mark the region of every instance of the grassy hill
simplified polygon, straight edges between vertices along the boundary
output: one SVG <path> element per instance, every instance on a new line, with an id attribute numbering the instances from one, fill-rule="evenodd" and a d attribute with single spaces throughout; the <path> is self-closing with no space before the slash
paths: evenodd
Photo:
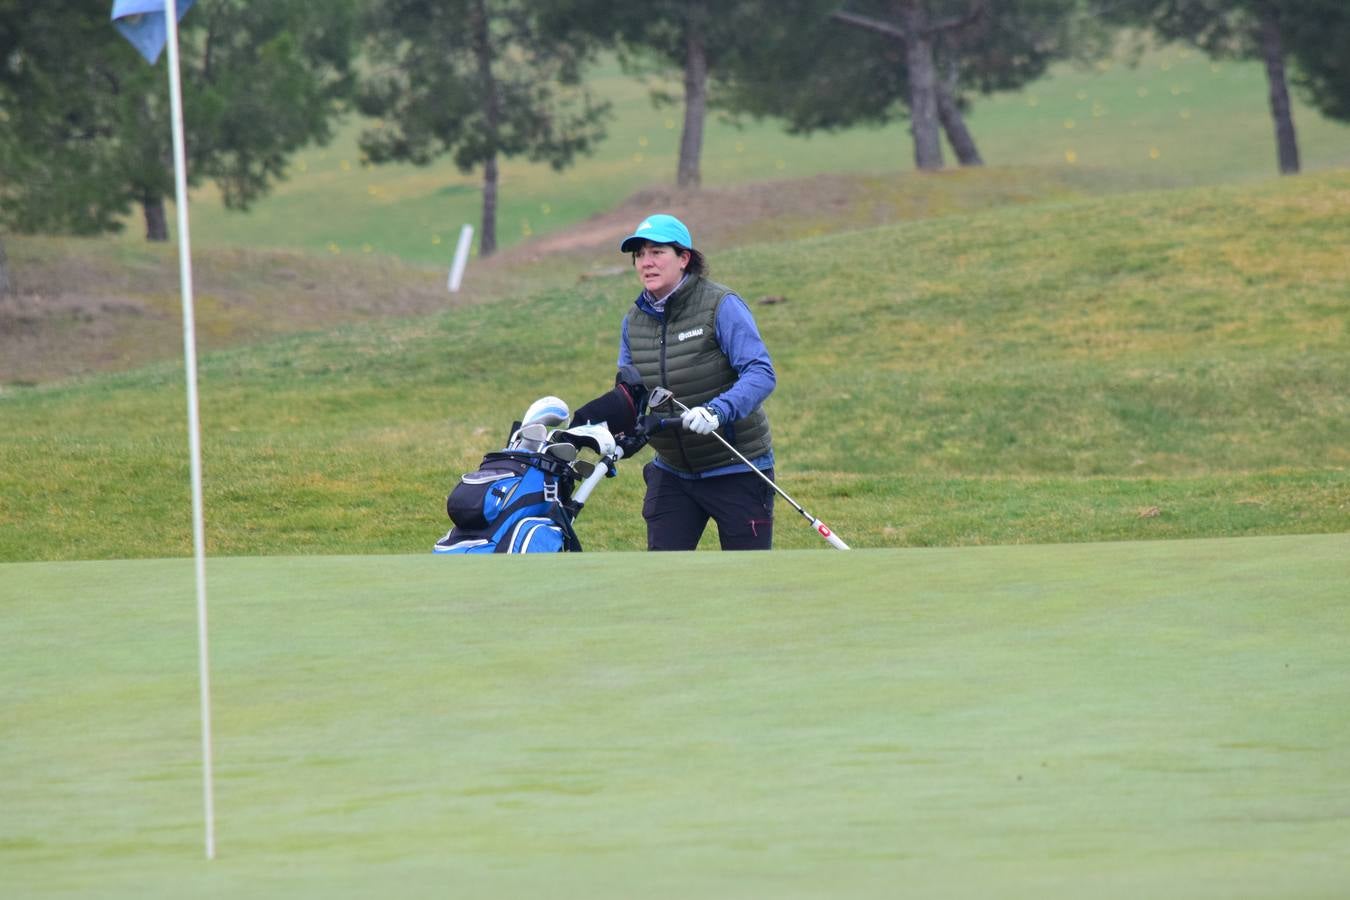
<path id="1" fill-rule="evenodd" d="M 447 293 L 447 270 L 379 254 L 343 255 L 196 241 L 193 248 L 198 345 L 205 351 L 239 346 L 271 335 L 318 332 L 354 322 L 428 314 L 451 307 L 553 290 L 563 281 L 614 274 L 626 264 L 616 245 L 653 208 L 672 210 L 697 225 L 699 245 L 719 249 L 862 229 L 897 222 L 946 217 L 991 208 L 1092 196 L 1104 187 L 1091 173 L 1041 168 L 990 168 L 925 175 L 916 173 L 819 175 L 805 179 L 760 182 L 689 192 L 661 189 L 643 190 L 615 208 L 472 265 L 459 293 Z M 37 384 L 77 375 L 126 370 L 182 355 L 181 300 L 176 245 L 89 238 L 15 236 L 6 238 L 15 291 L 0 298 L 0 384 Z"/>
<path id="2" fill-rule="evenodd" d="M 713 255 L 714 275 L 738 288 L 753 306 L 779 371 L 780 387 L 770 402 L 783 487 L 858 547 L 1073 541 L 1343 531 L 1350 522 L 1350 341 L 1349 174 L 1336 172 L 1240 187 L 1211 187 L 1024 205 L 732 249 Z M 280 339 L 207 355 L 201 377 L 209 551 L 214 555 L 413 552 L 428 547 L 444 526 L 443 496 L 455 477 L 504 440 L 506 427 L 535 396 L 554 392 L 576 405 L 604 390 L 611 377 L 618 321 L 634 290 L 630 274 L 594 277 L 557 264 L 525 292 L 432 315 Z M 0 393 L 0 560 L 184 555 L 189 547 L 181 369 L 167 362 L 127 374 Z M 641 547 L 638 466 L 631 464 L 597 493 L 580 526 L 591 550 Z M 783 505 L 778 545 L 791 548 L 819 544 Z"/>
<path id="3" fill-rule="evenodd" d="M 693 223 L 700 242 L 715 249 L 868 228 L 895 222 L 961 214 L 998 205 L 1052 202 L 1148 188 L 1254 182 L 1271 178 L 1275 168 L 1262 70 L 1256 63 L 1216 63 L 1183 48 L 1166 47 L 1128 64 L 1124 57 L 1087 67 L 1062 65 L 1024 91 L 979 99 L 969 119 L 990 166 L 927 177 L 912 172 L 910 143 L 903 123 L 802 138 L 787 136 L 773 122 L 730 122 L 711 116 L 705 141 L 702 191 L 673 190 L 678 115 L 650 104 L 647 85 L 608 65 L 591 73 L 592 86 L 617 111 L 608 140 L 564 173 L 514 160 L 504 161 L 500 239 L 508 252 L 471 265 L 464 292 L 450 299 L 442 288 L 460 226 L 479 221 L 479 180 L 443 160 L 427 166 L 362 167 L 355 142 L 362 123 L 352 119 L 330 146 L 299 154 L 285 182 L 247 214 L 226 212 L 209 185 L 195 192 L 192 211 L 200 341 L 205 350 L 236 346 L 273 334 L 312 330 L 385 316 L 415 315 L 465 303 L 553 288 L 558 264 L 595 274 L 615 267 L 614 239 L 653 208 L 674 209 Z M 44 382 L 84 373 L 130 368 L 180 354 L 176 247 L 146 245 L 137 219 L 120 238 L 84 240 L 5 237 L 17 294 L 0 298 L 0 384 Z M 1308 172 L 1350 166 L 1350 125 L 1332 122 L 1297 104 L 1299 135 Z"/>
<path id="4" fill-rule="evenodd" d="M 48 383 L 70 377 L 131 369 L 183 355 L 183 331 L 176 245 L 131 244 L 103 239 L 44 236 L 5 236 L 15 292 L 0 297 L 0 385 Z M 255 247 L 194 247 L 193 262 L 198 347 L 207 350 L 250 343 L 274 335 L 327 329 L 344 323 L 426 313 L 446 308 L 445 278 L 430 278 L 426 270 L 386 257 L 336 261 L 305 253 L 269 251 Z"/>

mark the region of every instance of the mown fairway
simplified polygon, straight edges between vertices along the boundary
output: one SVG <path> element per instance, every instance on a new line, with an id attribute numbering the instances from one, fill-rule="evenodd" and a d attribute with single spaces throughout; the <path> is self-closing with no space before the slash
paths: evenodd
<path id="1" fill-rule="evenodd" d="M 219 859 L 204 862 L 191 567 L 187 560 L 0 565 L 0 655 L 5 695 L 0 714 L 0 867 L 7 897 L 567 897 L 1334 898 L 1350 883 L 1344 774 L 1350 766 L 1349 538 L 1342 535 L 1068 546 L 775 554 L 603 554 L 514 560 L 407 557 L 211 560 Z"/>

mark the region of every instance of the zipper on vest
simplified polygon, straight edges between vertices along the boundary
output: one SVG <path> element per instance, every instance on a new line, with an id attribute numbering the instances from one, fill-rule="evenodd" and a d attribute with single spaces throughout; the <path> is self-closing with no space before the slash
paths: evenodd
<path id="1" fill-rule="evenodd" d="M 667 317 L 663 314 L 661 321 L 661 326 L 659 342 L 659 368 L 662 386 L 670 384 L 667 367 Z M 674 431 L 675 440 L 686 470 L 695 471 L 693 466 L 687 454 L 682 435 L 681 429 L 677 427 Z"/>
<path id="2" fill-rule="evenodd" d="M 664 314 L 661 321 L 661 327 L 659 341 L 659 360 L 660 384 L 665 385 L 669 384 L 669 380 L 667 368 L 666 341 L 667 343 L 667 325 Z"/>

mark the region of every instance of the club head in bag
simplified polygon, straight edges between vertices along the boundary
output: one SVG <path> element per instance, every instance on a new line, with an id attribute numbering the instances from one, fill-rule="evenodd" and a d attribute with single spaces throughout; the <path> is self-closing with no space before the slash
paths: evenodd
<path id="1" fill-rule="evenodd" d="M 542 423 L 534 422 L 522 426 L 513 436 L 509 444 L 509 449 L 522 450 L 532 452 L 538 452 L 543 449 L 548 436 L 547 429 Z"/>
<path id="2" fill-rule="evenodd" d="M 548 445 L 544 450 L 545 454 L 566 463 L 570 463 L 576 460 L 577 452 L 577 447 L 572 444 L 564 442 L 560 443 L 555 442 Z"/>
<path id="3" fill-rule="evenodd" d="M 570 415 L 570 410 L 567 404 L 559 398 L 554 396 L 546 396 L 538 399 L 529 406 L 521 420 L 523 426 L 536 423 L 550 427 L 562 424 L 567 421 Z"/>

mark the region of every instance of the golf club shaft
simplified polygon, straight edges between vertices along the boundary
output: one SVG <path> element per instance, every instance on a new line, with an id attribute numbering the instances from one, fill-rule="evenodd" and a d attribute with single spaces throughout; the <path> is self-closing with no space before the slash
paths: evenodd
<path id="1" fill-rule="evenodd" d="M 847 544 L 822 521 L 809 513 L 771 479 L 756 467 L 721 435 L 714 430 L 711 435 L 763 480 L 780 496 L 785 500 L 810 523 L 812 527 L 820 536 L 837 549 L 844 550 L 850 549 Z M 672 396 L 671 400 L 681 411 L 688 412 L 690 408 Z M 662 424 L 681 422 L 679 419 L 662 420 Z"/>

